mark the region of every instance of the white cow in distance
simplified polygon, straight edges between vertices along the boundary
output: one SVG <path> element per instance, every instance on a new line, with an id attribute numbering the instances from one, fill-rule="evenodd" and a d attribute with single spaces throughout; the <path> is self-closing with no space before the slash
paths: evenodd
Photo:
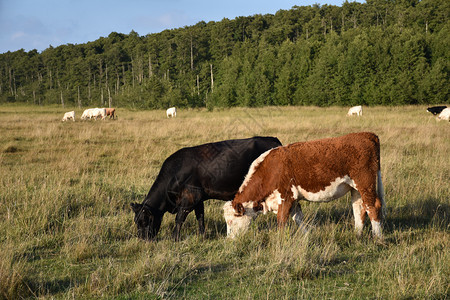
<path id="1" fill-rule="evenodd" d="M 67 121 L 71 119 L 75 122 L 75 112 L 73 111 L 69 112 L 66 112 L 63 117 L 62 119 L 62 123 L 63 122 Z"/>
<path id="2" fill-rule="evenodd" d="M 91 119 L 93 116 L 93 112 L 95 109 L 93 108 L 88 109 L 84 110 L 84 111 L 81 117 L 82 120 Z"/>
<path id="3" fill-rule="evenodd" d="M 176 107 L 172 107 L 166 110 L 166 112 L 167 118 L 172 117 L 176 117 Z"/>
<path id="4" fill-rule="evenodd" d="M 445 120 L 450 121 L 450 108 L 446 108 L 442 110 L 442 111 L 437 118 L 439 120 Z"/>
<path id="5" fill-rule="evenodd" d="M 106 119 L 106 109 L 104 108 L 89 108 L 91 109 L 86 109 L 83 113 L 81 117 L 82 120 L 90 119 L 94 118 L 95 120 L 99 117 L 101 117 L 102 120 Z"/>
<path id="6" fill-rule="evenodd" d="M 95 119 L 95 120 L 99 117 L 103 120 L 107 119 L 106 118 L 106 108 L 95 108 L 93 112 L 93 116 Z"/>
<path id="7" fill-rule="evenodd" d="M 355 106 L 350 108 L 347 114 L 347 116 L 351 116 L 355 114 L 358 116 L 362 116 L 362 106 Z"/>

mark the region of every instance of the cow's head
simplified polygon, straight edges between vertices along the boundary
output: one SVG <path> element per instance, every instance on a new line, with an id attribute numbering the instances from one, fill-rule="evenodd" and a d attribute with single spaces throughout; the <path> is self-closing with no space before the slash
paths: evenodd
<path id="1" fill-rule="evenodd" d="M 136 203 L 131 203 L 131 206 L 135 214 L 134 220 L 137 226 L 138 232 L 138 236 L 143 239 L 149 240 L 154 238 L 157 234 L 160 228 L 162 217 L 160 214 L 155 213 L 150 210 L 150 208 L 142 204 Z"/>
<path id="2" fill-rule="evenodd" d="M 225 221 L 227 224 L 227 237 L 234 239 L 234 238 L 243 233 L 247 231 L 251 223 L 253 218 L 256 217 L 256 212 L 255 214 L 252 208 L 250 208 L 246 212 L 243 205 L 239 206 L 245 211 L 241 214 L 237 214 L 231 203 L 231 201 L 227 201 L 223 206 L 223 210 Z"/>

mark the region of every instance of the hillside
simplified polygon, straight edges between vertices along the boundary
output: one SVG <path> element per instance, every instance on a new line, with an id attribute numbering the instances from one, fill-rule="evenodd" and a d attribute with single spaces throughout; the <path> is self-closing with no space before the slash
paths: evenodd
<path id="1" fill-rule="evenodd" d="M 42 52 L 22 50 L 0 54 L 0 103 L 15 102 L 43 105 L 58 103 L 69 106 L 111 106 L 153 109 L 174 105 L 182 107 L 216 107 L 286 105 L 396 105 L 446 103 L 449 98 L 450 41 L 449 2 L 444 0 L 405 0 L 401 1 L 369 0 L 364 3 L 346 2 L 341 6 L 305 6 L 279 11 L 274 15 L 256 15 L 206 23 L 201 21 L 195 25 L 142 36 L 133 31 L 127 34 L 113 32 L 92 42 L 76 45 L 71 44 L 48 48 Z"/>

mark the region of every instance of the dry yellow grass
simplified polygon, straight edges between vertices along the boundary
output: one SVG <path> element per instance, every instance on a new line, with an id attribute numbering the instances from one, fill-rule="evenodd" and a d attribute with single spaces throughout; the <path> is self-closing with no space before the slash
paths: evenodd
<path id="1" fill-rule="evenodd" d="M 164 111 L 135 111 L 118 109 L 119 120 L 113 121 L 78 121 L 83 110 L 76 109 L 77 122 L 60 122 L 65 110 L 55 107 L 0 106 L 0 298 L 10 299 L 29 296 L 47 298 L 91 297 L 156 298 L 341 298 L 350 299 L 373 298 L 443 298 L 447 296 L 450 276 L 449 233 L 450 123 L 436 121 L 422 106 L 365 108 L 363 117 L 346 117 L 346 108 L 289 107 L 243 108 L 226 109 L 209 112 L 205 110 L 178 110 L 176 118 L 166 119 Z M 303 210 L 314 228 L 308 236 L 292 228 L 281 232 L 277 231 L 274 216 L 261 216 L 247 234 L 236 241 L 228 241 L 221 209 L 222 201 L 208 200 L 206 207 L 207 238 L 203 240 L 196 236 L 197 226 L 194 216 L 189 216 L 182 230 L 182 241 L 176 243 L 169 239 L 175 217 L 166 214 L 157 242 L 145 242 L 137 239 L 129 203 L 143 200 L 166 157 L 180 148 L 208 142 L 259 135 L 276 135 L 283 144 L 339 135 L 359 131 L 373 131 L 380 137 L 382 172 L 388 208 L 385 245 L 374 243 L 367 232 L 361 240 L 354 237 L 349 197 L 325 204 L 302 203 Z"/>

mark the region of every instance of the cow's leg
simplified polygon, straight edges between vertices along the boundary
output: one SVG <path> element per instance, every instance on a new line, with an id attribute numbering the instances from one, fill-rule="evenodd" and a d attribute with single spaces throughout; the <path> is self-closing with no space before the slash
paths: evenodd
<path id="1" fill-rule="evenodd" d="M 353 189 L 351 191 L 351 197 L 353 209 L 354 218 L 355 222 L 355 230 L 358 236 L 362 236 L 363 227 L 366 214 L 366 212 L 364 208 L 363 207 L 363 202 L 360 194 L 357 190 Z"/>
<path id="2" fill-rule="evenodd" d="M 381 208 L 382 208 L 381 200 L 379 198 L 376 193 L 375 186 L 373 189 L 367 190 L 359 190 L 362 198 L 362 206 L 367 213 L 370 219 L 372 227 L 372 231 L 373 235 L 377 238 L 382 238 L 382 230 L 381 226 L 382 212 Z"/>
<path id="3" fill-rule="evenodd" d="M 284 193 L 280 195 L 280 199 L 278 199 L 278 204 L 279 202 L 277 216 L 278 227 L 285 227 L 283 226 L 287 223 L 290 213 L 290 211 L 295 200 L 293 199 L 292 194 Z"/>
<path id="4" fill-rule="evenodd" d="M 376 197 L 373 212 L 373 218 L 371 217 L 372 232 L 374 236 L 378 238 L 382 238 L 382 224 L 381 222 L 383 217 L 382 214 L 382 202 L 379 197 Z M 370 218 L 371 214 L 369 211 L 369 216 Z"/>
<path id="5" fill-rule="evenodd" d="M 307 225 L 304 224 L 303 219 L 303 215 L 300 204 L 296 201 L 294 201 L 291 208 L 290 213 L 290 215 L 294 221 L 299 227 L 299 228 L 303 233 L 307 233 L 308 232 Z"/>
<path id="6" fill-rule="evenodd" d="M 200 235 L 204 235 L 205 233 L 204 213 L 204 205 L 203 201 L 199 201 L 201 202 L 195 207 L 195 212 L 196 218 L 198 222 L 199 230 Z"/>
<path id="7" fill-rule="evenodd" d="M 192 210 L 193 209 L 182 208 L 184 207 L 179 207 L 176 215 L 175 224 L 176 222 L 175 227 L 173 233 L 173 237 L 177 242 L 179 239 L 179 237 L 182 225 L 185 221 L 187 216 Z"/>
<path id="8" fill-rule="evenodd" d="M 300 204 L 299 203 L 295 201 L 292 206 L 290 210 L 290 215 L 296 224 L 300 227 L 302 227 L 303 223 L 303 215 Z"/>

